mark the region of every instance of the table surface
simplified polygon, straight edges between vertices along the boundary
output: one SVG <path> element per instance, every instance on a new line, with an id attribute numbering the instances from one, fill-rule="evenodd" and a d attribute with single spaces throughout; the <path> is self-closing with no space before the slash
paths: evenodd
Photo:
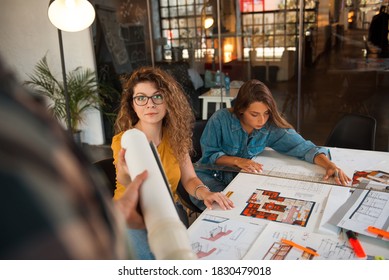
<path id="1" fill-rule="evenodd" d="M 288 259 L 356 259 L 344 233 L 339 227 L 330 222 L 340 208 L 348 199 L 355 188 L 339 186 L 330 181 L 326 182 L 322 181 L 325 171 L 322 167 L 280 154 L 271 149 L 267 149 L 254 160 L 263 163 L 264 171 L 262 175 L 243 173 L 239 173 L 224 191 L 234 203 L 235 207 L 231 210 L 222 210 L 216 206 L 213 210 L 206 209 L 194 222 L 188 230 L 193 250 L 200 259 L 269 259 L 273 258 Z M 389 172 L 389 153 L 385 152 L 367 151 L 335 148 L 331 148 L 332 160 L 351 178 L 355 171 L 368 170 L 378 170 Z M 389 260 L 389 239 L 386 240 L 359 234 L 359 238 L 369 259 L 379 255 Z M 286 238 L 310 248 L 315 248 L 321 255 L 316 257 L 281 243 L 281 238 Z M 378 192 L 386 202 L 382 217 L 387 220 L 385 226 L 389 228 L 389 205 L 387 192 Z M 281 254 L 283 248 L 289 252 Z"/>
<path id="2" fill-rule="evenodd" d="M 208 99 L 212 98 L 212 99 L 221 97 L 220 92 L 221 89 L 219 88 L 215 88 L 211 89 L 199 96 L 199 98 L 204 99 Z M 240 88 L 231 88 L 229 94 L 226 94 L 225 88 L 222 88 L 222 94 L 223 98 L 225 98 L 234 99 L 238 93 L 239 89 Z"/>
<path id="3" fill-rule="evenodd" d="M 226 108 L 231 108 L 232 105 L 231 102 L 235 98 L 239 91 L 239 88 L 231 88 L 228 94 L 226 94 L 225 88 L 213 88 L 198 97 L 203 100 L 202 117 L 203 120 L 206 120 L 208 116 L 208 104 L 211 103 L 215 103 L 215 111 L 219 110 L 221 107 L 221 103 L 222 103 L 226 104 Z"/>

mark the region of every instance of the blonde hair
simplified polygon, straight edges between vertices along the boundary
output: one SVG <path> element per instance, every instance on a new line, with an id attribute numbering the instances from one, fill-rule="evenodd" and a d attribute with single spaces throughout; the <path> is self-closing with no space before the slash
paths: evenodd
<path id="1" fill-rule="evenodd" d="M 168 138 L 169 144 L 178 160 L 183 161 L 188 153 L 192 153 L 192 134 L 195 118 L 189 102 L 189 98 L 184 92 L 179 84 L 175 81 L 173 77 L 166 72 L 158 68 L 148 67 L 141 67 L 133 72 L 130 78 L 123 81 L 123 90 L 121 99 L 120 108 L 115 124 L 115 132 L 116 134 L 134 127 L 139 119 L 133 107 L 133 103 L 134 87 L 138 84 L 144 82 L 150 82 L 154 84 L 157 89 L 162 95 L 167 109 L 167 113 L 163 120 L 163 132 Z"/>

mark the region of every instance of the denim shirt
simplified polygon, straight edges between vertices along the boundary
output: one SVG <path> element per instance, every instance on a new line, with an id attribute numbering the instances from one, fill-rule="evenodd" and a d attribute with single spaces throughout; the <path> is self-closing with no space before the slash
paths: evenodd
<path id="1" fill-rule="evenodd" d="M 273 125 L 268 122 L 265 126 L 258 130 L 254 129 L 250 135 L 243 129 L 239 120 L 234 114 L 227 109 L 223 109 L 215 112 L 209 120 L 205 128 L 200 141 L 202 150 L 202 158 L 198 161 L 202 164 L 215 164 L 216 160 L 223 155 L 234 156 L 250 159 L 258 155 L 267 147 L 269 147 L 280 153 L 295 157 L 308 162 L 313 163 L 314 158 L 317 154 L 322 153 L 327 155 L 327 149 L 317 146 L 310 141 L 306 140 L 293 129 L 289 129 L 279 128 Z"/>

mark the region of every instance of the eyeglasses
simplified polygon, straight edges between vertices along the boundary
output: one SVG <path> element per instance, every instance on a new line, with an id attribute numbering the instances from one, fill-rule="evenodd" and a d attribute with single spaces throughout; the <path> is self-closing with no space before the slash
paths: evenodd
<path id="1" fill-rule="evenodd" d="M 149 99 L 151 99 L 153 103 L 153 104 L 157 105 L 161 105 L 163 102 L 163 98 L 162 94 L 157 94 L 150 96 L 140 95 L 133 97 L 134 102 L 139 106 L 144 106 L 148 103 Z"/>

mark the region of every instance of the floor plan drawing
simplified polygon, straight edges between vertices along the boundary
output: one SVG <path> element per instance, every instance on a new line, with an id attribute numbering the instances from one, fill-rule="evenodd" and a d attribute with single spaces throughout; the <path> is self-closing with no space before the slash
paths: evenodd
<path id="1" fill-rule="evenodd" d="M 346 260 L 355 258 L 352 248 L 348 245 L 346 241 L 335 240 L 328 238 L 322 238 L 319 242 L 317 249 L 307 246 L 307 248 L 312 250 L 316 252 L 316 251 L 325 252 L 320 255 L 322 259 L 340 259 Z M 310 260 L 315 259 L 313 255 L 307 252 L 295 249 L 291 246 L 278 241 L 273 243 L 266 253 L 263 258 L 265 260 L 280 260 L 284 259 L 293 260 Z"/>
<path id="2" fill-rule="evenodd" d="M 342 228 L 350 230 L 365 235 L 373 237 L 377 237 L 378 236 L 367 231 L 368 226 L 372 226 L 389 231 L 389 219 L 388 215 L 389 211 L 389 193 L 385 192 L 368 190 L 356 189 L 349 198 L 343 205 L 342 207 L 338 209 L 331 219 L 330 222 Z"/>
<path id="3" fill-rule="evenodd" d="M 386 194 L 378 192 L 370 191 L 366 193 L 364 198 L 360 204 L 350 216 L 349 219 L 354 219 L 363 223 L 371 224 L 375 224 L 378 218 L 382 215 L 389 198 Z"/>
<path id="4" fill-rule="evenodd" d="M 283 224 L 269 223 L 258 238 L 253 244 L 243 259 L 270 260 L 352 260 L 357 259 L 351 246 L 344 234 L 339 234 L 338 236 L 322 234 L 308 231 L 302 228 L 298 228 Z M 370 259 L 374 259 L 374 255 L 370 255 L 369 252 L 374 252 L 383 256 L 385 259 L 388 258 L 388 250 L 382 246 L 375 244 L 368 245 L 361 240 L 362 245 Z M 299 245 L 310 250 L 305 251 L 286 244 L 280 241 L 284 239 L 290 240 Z M 319 255 L 315 256 L 308 251 L 313 251 Z"/>
<path id="5" fill-rule="evenodd" d="M 282 196 L 279 192 L 261 189 L 257 189 L 248 199 L 246 207 L 242 211 L 241 215 L 283 223 L 305 227 L 316 202 L 286 197 Z"/>

